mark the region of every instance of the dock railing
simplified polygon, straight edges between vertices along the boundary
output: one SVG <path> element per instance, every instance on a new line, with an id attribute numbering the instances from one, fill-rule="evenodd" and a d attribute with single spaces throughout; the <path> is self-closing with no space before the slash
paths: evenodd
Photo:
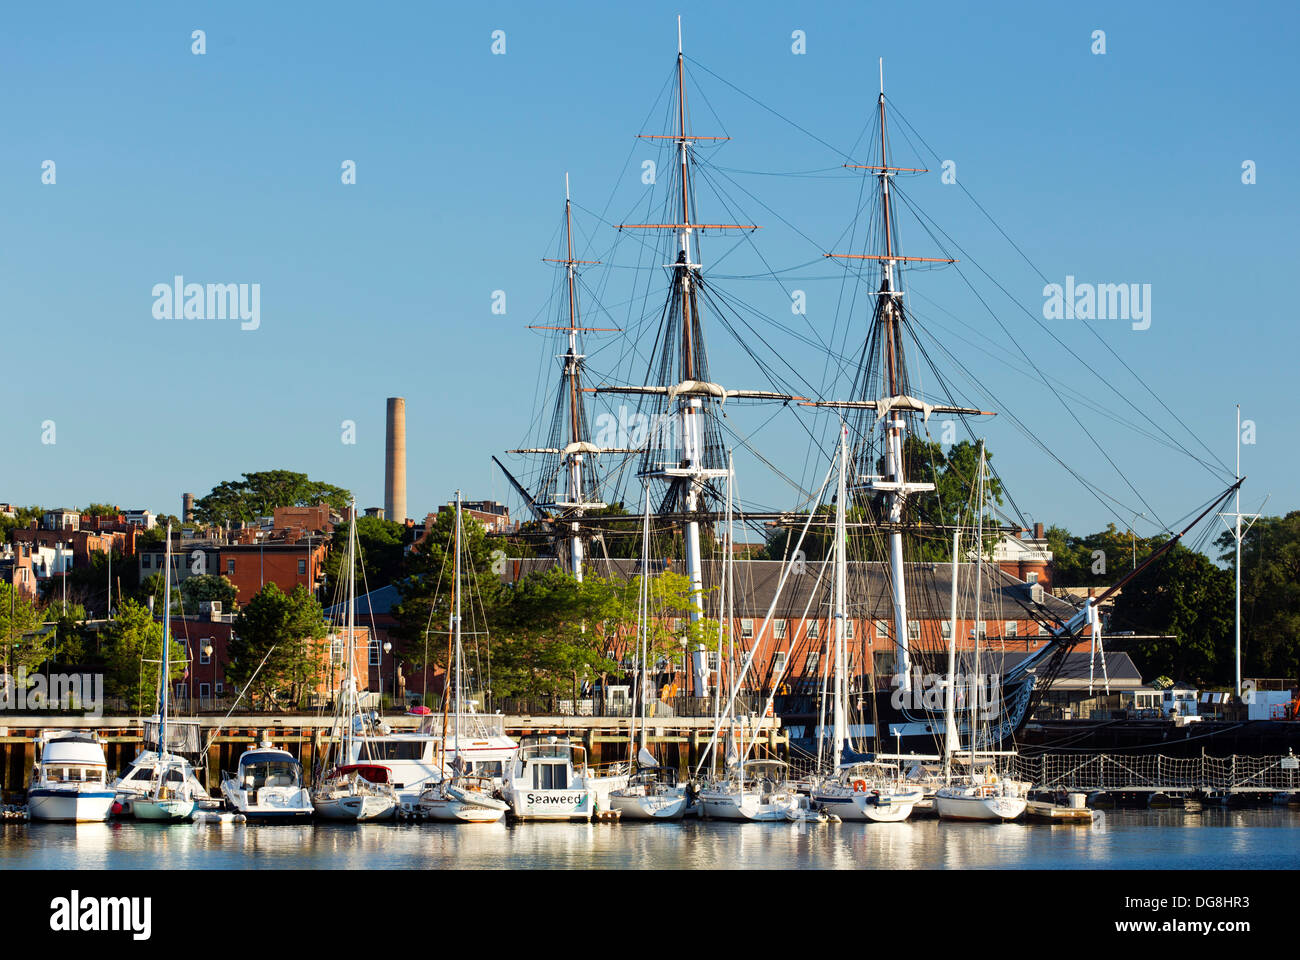
<path id="1" fill-rule="evenodd" d="M 1013 766 L 1014 776 L 1040 789 L 1053 790 L 1132 792 L 1288 792 L 1300 790 L 1300 759 L 1293 756 L 1251 756 L 1175 758 L 1158 755 L 1094 755 L 1044 754 L 1032 757 L 1016 756 Z"/>

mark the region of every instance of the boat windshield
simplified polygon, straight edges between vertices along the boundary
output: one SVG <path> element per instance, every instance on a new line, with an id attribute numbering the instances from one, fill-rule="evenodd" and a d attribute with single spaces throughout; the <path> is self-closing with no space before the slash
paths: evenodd
<path id="1" fill-rule="evenodd" d="M 263 787 L 294 787 L 299 785 L 299 767 L 295 762 L 287 761 L 265 761 L 246 764 L 242 770 L 244 789 L 259 789 Z"/>

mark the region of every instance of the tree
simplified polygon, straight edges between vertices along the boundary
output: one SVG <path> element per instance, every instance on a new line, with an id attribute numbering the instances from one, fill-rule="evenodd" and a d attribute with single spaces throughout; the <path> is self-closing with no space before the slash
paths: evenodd
<path id="1" fill-rule="evenodd" d="M 230 525 L 237 521 L 248 521 L 271 514 L 276 507 L 309 506 L 323 501 L 339 512 L 348 506 L 350 493 L 339 487 L 319 481 L 310 480 L 306 474 L 278 469 L 242 474 L 243 479 L 219 483 L 208 495 L 195 501 L 194 512 L 195 522 Z"/>
<path id="2" fill-rule="evenodd" d="M 201 601 L 220 601 L 223 605 L 223 609 L 233 605 L 238 590 L 225 575 L 202 574 L 191 576 L 180 583 L 180 595 L 184 612 L 188 614 L 197 614 Z"/>
<path id="3" fill-rule="evenodd" d="M 29 671 L 47 660 L 54 650 L 54 634 L 37 634 L 42 623 L 42 619 L 35 605 L 11 584 L 0 581 L 0 646 L 3 650 L 3 667 L 5 673 L 12 676 L 22 669 Z"/>
<path id="4" fill-rule="evenodd" d="M 405 546 L 409 539 L 407 529 L 403 523 L 371 516 L 360 516 L 356 522 L 358 549 L 357 587 L 359 593 L 366 587 L 372 590 L 391 583 L 401 575 L 405 558 Z M 327 580 L 327 596 L 341 595 L 338 591 L 346 577 L 346 571 L 341 569 L 347 550 L 348 525 L 340 524 L 334 531 L 331 548 L 323 567 Z"/>
<path id="5" fill-rule="evenodd" d="M 323 660 L 321 640 L 326 636 L 327 628 L 320 604 L 300 583 L 286 596 L 275 583 L 268 583 L 240 612 L 229 648 L 231 660 L 226 672 L 233 682 L 241 685 L 256 677 L 249 691 L 266 706 L 275 709 L 283 705 L 295 707 L 300 704 L 310 682 L 321 674 Z"/>
<path id="6" fill-rule="evenodd" d="M 1300 511 L 1294 511 L 1282 517 L 1259 517 L 1242 542 L 1242 675 L 1265 677 L 1295 677 L 1300 658 Z M 1235 563 L 1235 542 L 1232 534 L 1226 532 L 1216 540 L 1221 560 L 1230 565 Z"/>
<path id="7" fill-rule="evenodd" d="M 1062 586 L 1109 586 L 1142 561 L 1167 540 L 1166 536 L 1136 537 L 1132 530 L 1121 530 L 1112 522 L 1105 530 L 1081 537 L 1073 535 L 1063 528 L 1055 526 L 1047 528 L 1045 535 L 1053 555 L 1053 583 Z"/>
<path id="8" fill-rule="evenodd" d="M 1143 574 L 1126 585 L 1117 598 L 1111 616 L 1111 632 L 1130 630 L 1140 634 L 1171 635 L 1171 640 L 1147 641 L 1130 651 L 1144 675 L 1162 674 L 1181 679 L 1208 682 L 1225 682 L 1232 674 L 1232 578 L 1230 572 L 1215 566 L 1207 557 L 1178 543 Z"/>
<path id="9" fill-rule="evenodd" d="M 119 516 L 120 512 L 117 506 L 101 503 L 92 503 L 79 512 L 84 516 L 99 517 L 103 518 Z"/>
<path id="10" fill-rule="evenodd" d="M 33 521 L 39 521 L 45 513 L 45 509 L 38 505 L 31 505 L 26 507 L 16 507 L 13 517 L 0 515 L 0 542 L 7 542 L 11 531 L 18 528 L 25 528 L 30 527 Z"/>
<path id="11" fill-rule="evenodd" d="M 124 600 L 106 634 L 104 644 L 106 664 L 106 689 L 109 695 L 124 698 L 140 713 L 152 710 L 157 701 L 162 649 L 163 628 L 144 605 L 128 598 Z M 169 676 L 174 680 L 183 675 L 184 648 L 173 638 L 170 653 L 171 662 Z"/>

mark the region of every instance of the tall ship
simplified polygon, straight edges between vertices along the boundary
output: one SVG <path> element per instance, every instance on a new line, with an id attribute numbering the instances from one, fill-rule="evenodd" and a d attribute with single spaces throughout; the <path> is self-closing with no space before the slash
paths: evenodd
<path id="1" fill-rule="evenodd" d="M 728 292 L 705 272 L 704 237 L 738 236 L 752 246 L 756 224 L 707 216 L 701 182 L 731 211 L 737 208 L 733 174 L 702 155 L 730 138 L 694 132 L 679 21 L 678 50 L 669 89 L 667 131 L 642 135 L 660 150 L 655 200 L 638 205 L 660 215 L 609 225 L 637 245 L 641 273 L 666 272 L 667 288 L 655 306 L 651 292 L 630 308 L 624 336 L 634 340 L 614 366 L 593 372 L 578 357 L 573 244 L 567 229 L 569 343 L 550 445 L 517 450 L 551 459 L 539 475 L 546 496 L 511 478 L 557 558 L 580 576 L 584 566 L 623 576 L 634 568 L 605 541 L 634 527 L 620 504 L 644 482 L 654 491 L 654 534 L 671 537 L 671 566 L 687 575 L 695 593 L 692 622 L 717 613 L 729 546 L 718 534 L 728 490 L 737 484 L 733 450 L 796 488 L 796 507 L 782 511 L 739 500 L 735 514 L 763 538 L 764 559 L 736 559 L 736 613 L 752 624 L 741 681 L 772 700 L 796 747 L 816 756 L 839 726 L 839 759 L 866 763 L 883 754 L 938 755 L 952 748 L 945 712 L 949 638 L 962 650 L 990 640 L 977 609 L 1027 626 L 1014 654 L 987 642 L 981 675 L 962 679 L 990 722 L 955 721 L 956 736 L 970 752 L 1010 748 L 1076 648 L 1103 658 L 1101 605 L 1160 560 L 1240 488 L 1240 475 L 1163 532 L 1159 546 L 1141 563 L 1077 607 L 998 569 L 988 558 L 996 540 L 1031 528 L 1002 478 L 991 467 L 989 518 L 978 539 L 970 537 L 977 442 L 999 411 L 1027 436 L 1025 421 L 1002 405 L 963 352 L 966 346 L 913 308 L 927 272 L 958 269 L 950 237 L 903 192 L 899 181 L 931 172 L 896 161 L 882 62 L 864 163 L 845 153 L 839 174 L 859 181 L 853 221 L 842 231 L 850 249 L 823 248 L 815 261 L 844 276 L 833 330 L 777 322 Z M 841 433 L 847 448 L 842 587 L 852 600 L 837 614 L 830 577 L 814 577 L 836 522 L 834 492 L 796 478 L 839 446 Z M 794 421 L 808 449 L 792 467 L 791 447 L 758 451 L 759 430 L 738 426 L 737 409 L 761 408 L 760 416 Z M 645 428 L 602 448 L 585 428 L 584 392 L 605 403 L 635 403 L 635 411 L 605 415 L 621 425 L 636 418 Z M 690 695 L 702 701 L 717 694 L 720 654 L 700 642 L 685 653 Z M 736 341 L 728 359 L 743 356 L 758 373 L 758 382 L 737 385 L 707 347 L 718 324 Z M 1064 388 L 1036 367 L 996 313 L 994 317 L 1010 344 L 1107 461 L 1104 448 L 1075 412 Z M 823 380 L 793 364 L 771 330 L 807 343 L 823 354 Z M 839 659 L 827 643 L 834 631 L 811 628 L 838 619 L 871 625 L 871 633 L 840 633 L 847 652 Z M 1105 506 L 1121 505 L 1035 436 L 1033 441 Z M 899 239 L 903 216 L 909 216 L 937 249 L 915 249 Z M 587 496 L 592 456 L 610 457 L 599 496 Z M 824 716 L 833 678 L 844 684 L 838 719 Z M 785 281 L 758 251 L 764 281 Z M 582 542 L 605 545 L 604 557 L 582 551 Z M 907 123 L 901 136 L 912 145 L 920 135 Z M 931 430 L 940 422 L 950 436 L 936 443 Z M 927 636 L 921 622 L 946 630 Z M 992 314 L 965 273 L 957 272 Z"/>

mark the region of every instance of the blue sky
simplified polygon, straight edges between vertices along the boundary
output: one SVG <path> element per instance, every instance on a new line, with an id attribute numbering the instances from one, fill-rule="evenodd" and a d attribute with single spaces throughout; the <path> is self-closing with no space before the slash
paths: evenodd
<path id="1" fill-rule="evenodd" d="M 1123 320 L 1097 321 L 1096 332 L 1193 432 L 1192 438 L 1078 321 L 1043 321 L 1065 346 L 1043 333 L 1041 279 L 959 189 L 931 176 L 904 183 L 911 199 L 1025 307 L 1016 307 L 964 256 L 962 265 L 1008 329 L 1004 333 L 953 269 L 913 274 L 916 311 L 951 328 L 954 353 L 1038 438 L 1124 506 L 1104 506 L 1002 416 L 982 429 L 1025 515 L 1085 532 L 1147 506 L 1167 525 L 1216 493 L 1221 475 L 1143 434 L 1169 435 L 1206 460 L 1203 442 L 1231 468 L 1235 402 L 1256 425 L 1257 443 L 1244 449 L 1248 507 L 1270 494 L 1269 514 L 1296 508 L 1300 453 L 1290 421 L 1297 342 L 1292 309 L 1296 247 L 1295 7 L 1288 4 L 1090 4 L 1075 10 L 1040 4 L 811 5 L 754 2 L 661 8 L 610 4 L 317 4 L 299 9 L 254 3 L 10 6 L 0 16 L 0 211 L 5 413 L 0 419 L 0 501 L 72 506 L 100 500 L 179 513 L 180 497 L 253 470 L 287 467 L 354 489 L 363 505 L 382 503 L 384 397 L 407 397 L 409 513 L 420 517 L 461 487 L 469 498 L 509 497 L 488 456 L 527 441 L 554 346 L 526 326 L 553 317 L 554 256 L 566 171 L 571 173 L 584 254 L 608 262 L 585 275 L 607 315 L 588 302 L 588 322 L 635 328 L 631 314 L 662 296 L 663 276 L 634 270 L 642 251 L 608 226 L 647 204 L 640 163 L 657 154 L 635 134 L 662 131 L 678 13 L 683 13 L 694 129 L 734 138 L 707 155 L 734 208 L 701 189 L 704 220 L 746 216 L 765 228 L 739 244 L 708 238 L 703 261 L 718 285 L 786 327 L 851 334 L 864 320 L 843 307 L 834 268 L 819 261 L 851 227 L 859 183 L 839 168 L 869 123 L 883 54 L 890 101 L 1049 280 L 1152 285 L 1152 326 L 1136 332 Z M 151 289 L 179 274 L 194 283 L 260 283 L 261 327 L 243 331 L 236 320 L 155 319 Z M 807 432 L 792 416 L 737 409 L 736 421 L 768 457 L 806 484 L 812 481 Z M 1014 338 L 1062 388 L 1086 393 L 1141 431 L 1089 410 L 1080 415 L 1112 465 L 1040 381 L 1013 373 Z M 731 386 L 764 386 L 742 350 L 715 326 L 709 334 L 715 378 Z M 792 489 L 740 457 L 740 493 L 758 504 L 790 506 Z M 767 326 L 774 351 L 819 384 L 826 357 Z M 941 255 L 921 227 L 904 218 L 905 253 Z M 607 343 L 591 364 L 606 376 L 632 346 Z M 936 166 L 891 128 L 900 165 Z M 791 287 L 807 290 L 807 320 L 790 315 Z M 506 290 L 506 315 L 491 313 L 493 290 Z M 206 54 L 191 53 L 193 29 L 206 31 Z M 343 420 L 356 421 L 356 444 L 341 443 Z M 491 54 L 493 30 L 505 31 L 506 54 Z M 1093 30 L 1105 30 L 1106 54 L 1091 53 Z M 792 31 L 805 31 L 806 54 L 791 53 Z M 356 184 L 340 183 L 345 160 L 356 162 Z M 1241 183 L 1245 160 L 1256 163 L 1257 183 Z M 784 281 L 748 279 L 769 264 Z M 56 183 L 41 183 L 45 160 L 55 161 Z M 42 443 L 44 421 L 55 422 L 55 443 Z"/>

